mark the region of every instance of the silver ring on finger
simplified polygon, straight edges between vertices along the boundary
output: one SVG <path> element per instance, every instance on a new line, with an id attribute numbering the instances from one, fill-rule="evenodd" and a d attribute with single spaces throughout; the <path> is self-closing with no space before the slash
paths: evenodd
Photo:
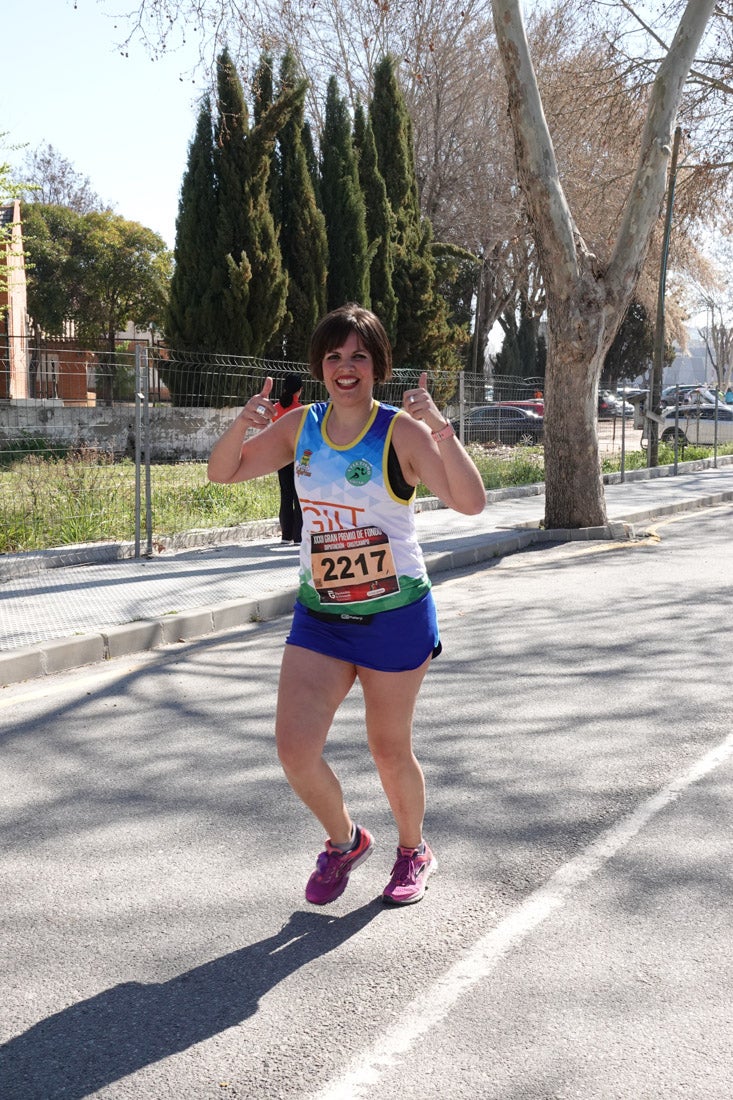
<path id="1" fill-rule="evenodd" d="M 263 405 L 259 405 L 256 407 L 256 411 L 259 415 L 264 416 L 266 411 L 265 407 Z"/>

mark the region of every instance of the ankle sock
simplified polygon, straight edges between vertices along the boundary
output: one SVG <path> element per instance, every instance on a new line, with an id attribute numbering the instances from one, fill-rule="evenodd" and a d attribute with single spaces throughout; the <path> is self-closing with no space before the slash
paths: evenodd
<path id="1" fill-rule="evenodd" d="M 357 827 L 352 824 L 352 833 L 349 841 L 345 843 L 337 844 L 332 843 L 332 847 L 344 854 L 346 854 L 354 849 L 357 843 Z"/>

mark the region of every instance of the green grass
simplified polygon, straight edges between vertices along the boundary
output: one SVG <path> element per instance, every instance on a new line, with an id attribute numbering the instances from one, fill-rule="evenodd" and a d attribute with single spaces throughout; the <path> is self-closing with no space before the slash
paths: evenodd
<path id="1" fill-rule="evenodd" d="M 40 440 L 32 440 L 11 455 L 6 451 L 0 464 L 0 553 L 18 552 L 88 542 L 133 540 L 135 533 L 135 468 L 130 460 L 115 462 L 110 455 L 93 447 L 50 455 L 48 446 Z M 213 484 L 208 481 L 204 462 L 153 466 L 151 473 L 151 506 L 155 536 L 164 537 L 196 529 L 231 527 L 245 522 L 275 518 L 279 507 L 279 488 L 276 474 L 233 486 Z M 478 466 L 487 490 L 544 481 L 544 461 L 542 448 L 518 448 L 507 458 L 473 443 L 467 449 Z M 626 453 L 626 470 L 646 467 L 646 453 L 633 451 Z M 689 446 L 678 457 L 680 461 L 710 456 L 710 449 Z M 659 444 L 659 464 L 671 464 L 675 458 L 671 447 Z M 603 472 L 615 472 L 621 467 L 618 456 L 602 459 Z M 719 448 L 720 455 L 733 453 L 733 444 Z M 429 496 L 429 490 L 420 485 L 418 496 Z M 143 473 L 142 527 L 145 514 Z"/>

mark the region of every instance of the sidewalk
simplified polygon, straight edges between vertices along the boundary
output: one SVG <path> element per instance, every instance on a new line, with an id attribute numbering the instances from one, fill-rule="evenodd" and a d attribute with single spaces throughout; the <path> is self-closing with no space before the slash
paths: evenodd
<path id="1" fill-rule="evenodd" d="M 164 553 L 150 559 L 132 559 L 46 568 L 30 574 L 19 562 L 16 576 L 9 555 L 3 561 L 6 579 L 0 583 L 0 686 L 35 678 L 288 614 L 292 608 L 297 580 L 297 548 L 281 546 L 276 536 L 260 537 L 238 544 L 226 543 Z M 544 514 L 543 485 L 487 493 L 487 507 L 480 516 L 462 516 L 429 502 L 417 517 L 419 536 L 431 576 L 512 553 L 538 542 L 633 537 L 635 525 L 644 525 L 655 517 L 733 501 L 733 456 L 718 459 L 718 469 L 706 462 L 680 463 L 678 477 L 671 476 L 671 467 L 629 472 L 623 484 L 617 475 L 608 475 L 606 489 L 608 527 L 566 531 L 543 531 L 539 526 Z"/>

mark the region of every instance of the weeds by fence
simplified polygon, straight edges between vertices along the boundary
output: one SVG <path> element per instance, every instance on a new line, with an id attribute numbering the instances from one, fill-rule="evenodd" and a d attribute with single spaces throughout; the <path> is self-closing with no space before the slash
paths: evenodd
<path id="1" fill-rule="evenodd" d="M 305 364 L 220 356 L 174 355 L 156 348 L 124 348 L 113 353 L 81 351 L 59 341 L 15 349 L 0 361 L 0 554 L 93 542 L 133 540 L 142 514 L 151 516 L 153 537 L 164 538 L 194 529 L 227 527 L 277 516 L 279 496 L 276 476 L 234 486 L 213 485 L 207 481 L 205 461 L 215 440 L 247 398 L 261 390 L 264 377 L 273 376 L 275 397 L 280 379 L 293 369 L 304 374 L 303 402 L 325 399 L 324 386 L 311 378 Z M 439 404 L 450 417 L 491 400 L 516 400 L 534 396 L 537 380 L 493 379 L 493 392 L 482 377 L 460 377 L 434 371 L 428 383 Z M 520 454 L 507 464 L 477 447 L 487 486 L 541 480 L 542 454 Z M 420 372 L 403 369 L 374 393 L 379 400 L 399 405 L 405 388 L 416 386 Z"/>

